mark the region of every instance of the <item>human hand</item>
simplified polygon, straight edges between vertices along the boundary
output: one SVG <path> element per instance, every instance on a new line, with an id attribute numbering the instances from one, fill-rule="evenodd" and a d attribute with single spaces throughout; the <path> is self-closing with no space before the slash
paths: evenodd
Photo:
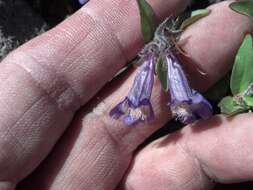
<path id="1" fill-rule="evenodd" d="M 29 42 L 12 53 L 1 63 L 0 76 L 1 82 L 0 109 L 0 151 L 0 190 L 14 189 L 16 184 L 30 173 L 42 162 L 38 169 L 17 188 L 20 189 L 90 189 L 94 190 L 125 189 L 206 189 L 211 188 L 215 181 L 227 183 L 252 179 L 251 136 L 251 114 L 238 115 L 230 121 L 221 116 L 217 116 L 207 121 L 200 121 L 195 126 L 187 127 L 179 132 L 163 138 L 149 145 L 142 150 L 133 158 L 134 152 L 141 143 L 156 130 L 164 125 L 169 118 L 169 111 L 166 105 L 167 100 L 161 91 L 157 81 L 152 97 L 156 118 L 154 122 L 144 125 L 129 127 L 124 126 L 122 122 L 111 119 L 108 115 L 110 109 L 126 95 L 132 83 L 135 71 L 130 71 L 122 77 L 104 87 L 105 83 L 111 79 L 127 61 L 131 60 L 141 48 L 142 44 L 137 6 L 135 1 L 107 0 L 91 0 L 87 5 L 74 15 L 52 30 Z M 229 10 L 226 2 L 213 7 L 213 13 L 192 26 L 184 33 L 183 38 L 189 39 L 183 48 L 195 62 L 208 74 L 204 77 L 199 75 L 190 75 L 193 85 L 204 91 L 227 72 L 246 31 L 251 31 L 253 27 L 248 19 Z M 157 0 L 151 2 L 160 19 L 184 7 L 187 2 L 182 0 L 168 1 Z M 189 73 L 195 67 L 190 64 L 185 64 Z M 82 105 L 83 107 L 78 113 L 76 112 Z M 44 158 L 51 152 L 47 159 Z M 126 178 L 122 181 L 124 174 Z"/>

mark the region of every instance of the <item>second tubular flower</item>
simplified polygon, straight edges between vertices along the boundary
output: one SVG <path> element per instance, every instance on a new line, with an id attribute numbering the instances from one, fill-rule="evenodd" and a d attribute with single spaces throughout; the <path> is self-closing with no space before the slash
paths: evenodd
<path id="1" fill-rule="evenodd" d="M 169 103 L 173 116 L 180 121 L 185 124 L 189 124 L 199 119 L 206 119 L 212 116 L 212 107 L 208 101 L 198 92 L 195 90 L 190 88 L 188 81 L 182 68 L 176 56 L 170 50 L 166 50 L 165 55 L 165 60 L 167 64 L 168 68 L 168 82 L 171 99 L 171 102 Z"/>

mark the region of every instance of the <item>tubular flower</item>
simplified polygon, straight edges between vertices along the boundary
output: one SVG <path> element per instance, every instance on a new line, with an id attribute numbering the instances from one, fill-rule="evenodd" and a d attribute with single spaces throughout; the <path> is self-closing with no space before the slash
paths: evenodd
<path id="1" fill-rule="evenodd" d="M 154 114 L 152 106 L 150 100 L 153 86 L 154 82 L 154 69 L 156 57 L 154 53 L 150 52 L 142 58 L 142 64 L 139 69 L 136 76 L 132 87 L 127 96 L 127 97 L 114 108 L 111 110 L 110 115 L 112 118 L 117 119 L 122 118 L 123 122 L 127 125 L 134 125 L 140 122 L 144 122 L 152 120 L 154 118 Z"/>
<path id="2" fill-rule="evenodd" d="M 170 91 L 171 102 L 169 103 L 172 113 L 173 117 L 174 117 L 180 121 L 185 124 L 189 124 L 199 119 L 206 119 L 212 116 L 212 107 L 208 101 L 198 92 L 195 90 L 190 88 L 188 81 L 182 68 L 180 65 L 179 61 L 175 56 L 170 50 L 166 50 L 165 57 L 166 55 L 166 60 L 168 67 L 168 83 Z"/>

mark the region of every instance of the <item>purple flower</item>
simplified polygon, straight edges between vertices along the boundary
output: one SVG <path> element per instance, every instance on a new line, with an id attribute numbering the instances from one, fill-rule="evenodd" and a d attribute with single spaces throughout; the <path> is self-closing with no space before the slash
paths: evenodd
<path id="1" fill-rule="evenodd" d="M 175 56 L 170 50 L 166 50 L 166 61 L 168 65 L 168 83 L 170 91 L 171 101 L 169 105 L 171 109 L 173 116 L 180 121 L 185 124 L 189 124 L 199 119 L 206 119 L 212 116 L 212 107 L 208 101 L 198 92 L 190 88 L 188 81 L 182 68 L 179 63 L 179 60 Z"/>
<path id="2" fill-rule="evenodd" d="M 122 119 L 126 125 L 134 125 L 140 122 L 144 122 L 152 120 L 154 118 L 154 114 L 152 106 L 150 100 L 151 95 L 154 81 L 154 68 L 156 57 L 154 53 L 147 53 L 142 59 L 144 63 L 140 67 L 138 72 L 136 76 L 132 87 L 127 96 L 127 97 L 114 108 L 111 110 L 110 115 L 112 118 L 117 119 L 122 118 Z"/>
<path id="3" fill-rule="evenodd" d="M 89 0 L 79 0 L 79 3 L 82 5 L 86 4 Z"/>

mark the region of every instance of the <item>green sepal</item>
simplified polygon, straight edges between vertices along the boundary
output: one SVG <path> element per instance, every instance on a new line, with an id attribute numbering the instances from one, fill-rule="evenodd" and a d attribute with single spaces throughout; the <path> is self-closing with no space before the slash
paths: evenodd
<path id="1" fill-rule="evenodd" d="M 160 57 L 156 65 L 156 72 L 161 84 L 162 89 L 166 92 L 168 92 L 169 87 L 168 86 L 168 75 L 167 77 L 168 71 L 168 66 L 166 61 L 164 61 L 164 59 Z"/>

